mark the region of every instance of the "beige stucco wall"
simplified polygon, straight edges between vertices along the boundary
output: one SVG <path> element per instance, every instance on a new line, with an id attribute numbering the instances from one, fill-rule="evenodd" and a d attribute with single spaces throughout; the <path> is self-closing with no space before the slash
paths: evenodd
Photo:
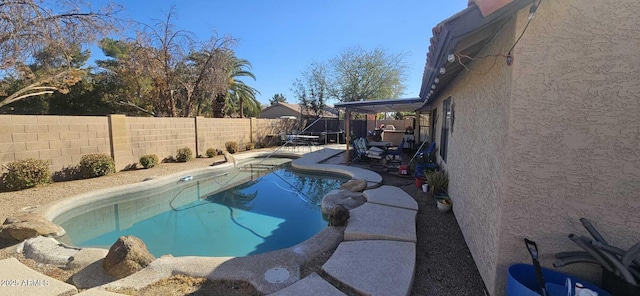
<path id="1" fill-rule="evenodd" d="M 539 244 L 543 266 L 551 266 L 555 252 L 578 250 L 566 237 L 570 233 L 589 235 L 578 222 L 582 216 L 590 219 L 610 243 L 625 249 L 640 240 L 640 89 L 640 24 L 637 17 L 640 3 L 636 0 L 596 1 L 572 0 L 545 0 L 542 4 L 522 39 L 515 49 L 514 59 L 510 126 L 508 136 L 508 162 L 504 184 L 506 193 L 503 199 L 497 275 L 498 292 L 503 287 L 507 266 L 513 262 L 530 262 L 522 241 L 524 236 L 534 239 Z M 597 282 L 600 276 L 597 269 L 585 264 L 579 264 L 580 273 Z M 516 32 L 521 32 L 527 20 L 528 9 L 519 14 Z M 566 269 L 562 271 L 578 272 L 577 268 Z"/>
<path id="2" fill-rule="evenodd" d="M 58 171 L 65 167 L 73 166 L 78 164 L 82 155 L 92 153 L 110 153 L 110 144 L 107 117 L 87 116 L 66 116 L 0 115 L 0 164 L 5 164 L 17 160 L 29 158 L 42 159 L 51 161 L 51 171 Z"/>
<path id="3" fill-rule="evenodd" d="M 506 162 L 506 144 L 509 118 L 510 100 L 511 69 L 501 59 L 489 58 L 472 61 L 468 67 L 469 71 L 463 70 L 460 74 L 438 98 L 431 107 L 437 109 L 437 116 L 435 140 L 440 150 L 441 128 L 445 120 L 443 112 L 443 100 L 451 96 L 455 118 L 453 128 L 449 135 L 449 141 L 447 162 L 443 162 L 438 153 L 439 161 L 450 177 L 449 193 L 453 201 L 454 213 L 473 257 L 487 287 L 491 291 L 496 280 L 495 270 L 498 263 L 499 207 L 500 201 L 503 197 L 503 181 Z M 511 21 L 500 30 L 496 39 L 489 44 L 478 56 L 484 56 L 507 51 L 513 43 L 515 21 Z"/>

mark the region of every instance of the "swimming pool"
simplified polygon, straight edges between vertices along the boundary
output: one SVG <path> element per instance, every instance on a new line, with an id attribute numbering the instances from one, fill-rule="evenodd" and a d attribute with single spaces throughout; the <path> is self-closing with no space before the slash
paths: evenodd
<path id="1" fill-rule="evenodd" d="M 308 239 L 327 226 L 320 212 L 320 204 L 323 196 L 349 179 L 349 177 L 337 175 L 313 175 L 292 170 L 289 164 L 290 160 L 269 160 L 270 164 L 276 161 L 278 165 L 249 164 L 221 174 L 197 176 L 183 176 L 177 181 L 162 187 L 117 197 L 93 207 L 85 206 L 68 211 L 58 216 L 54 221 L 65 229 L 68 234 L 58 239 L 62 242 L 81 247 L 96 247 L 109 248 L 119 236 L 133 235 L 142 239 L 151 253 L 156 256 L 168 254 L 175 256 L 245 256 L 290 247 Z"/>

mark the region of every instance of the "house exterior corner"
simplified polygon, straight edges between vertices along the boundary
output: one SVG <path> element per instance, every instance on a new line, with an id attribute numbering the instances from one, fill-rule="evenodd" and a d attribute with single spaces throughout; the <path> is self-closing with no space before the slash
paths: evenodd
<path id="1" fill-rule="evenodd" d="M 611 244 L 626 250 L 640 239 L 640 99 L 640 52 L 637 47 L 640 42 L 640 23 L 636 21 L 640 3 L 634 0 L 607 1 L 543 0 L 528 28 L 529 7 L 524 8 L 510 18 L 476 57 L 428 106 L 430 111 L 436 113 L 433 138 L 439 150 L 439 161 L 449 174 L 449 193 L 453 199 L 455 215 L 480 273 L 491 295 L 504 295 L 508 268 L 511 264 L 532 261 L 522 240 L 526 237 L 538 243 L 542 265 L 551 269 L 555 253 L 580 249 L 566 237 L 571 233 L 588 236 L 579 219 L 588 217 Z M 600 274 L 595 265 L 577 264 L 558 269 L 599 284 Z M 512 52 L 513 64 L 507 65 L 504 56 L 522 35 Z M 442 114 L 449 107 L 449 114 Z"/>

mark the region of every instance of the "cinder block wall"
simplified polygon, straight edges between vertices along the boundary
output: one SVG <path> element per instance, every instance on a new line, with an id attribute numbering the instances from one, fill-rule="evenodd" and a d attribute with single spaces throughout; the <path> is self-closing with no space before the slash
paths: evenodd
<path id="1" fill-rule="evenodd" d="M 203 155 L 208 148 L 213 148 L 221 150 L 225 150 L 225 143 L 229 141 L 233 141 L 237 142 L 242 151 L 242 149 L 245 143 L 252 142 L 251 135 L 251 119 L 237 118 L 212 118 L 196 117 L 196 121 L 198 142 L 198 154 Z"/>
<path id="2" fill-rule="evenodd" d="M 51 172 L 57 172 L 69 167 L 78 165 L 82 155 L 93 153 L 106 153 L 114 158 L 117 170 L 121 170 L 138 162 L 140 156 L 147 154 L 156 154 L 161 159 L 176 155 L 176 150 L 185 147 L 191 148 L 196 155 L 204 155 L 207 148 L 215 148 L 224 150 L 226 141 L 236 141 L 243 151 L 245 143 L 266 141 L 282 132 L 294 129 L 297 121 L 277 119 L 195 118 L 173 118 L 127 117 L 123 115 L 95 116 L 53 116 L 31 115 L 0 115 L 0 165 L 22 159 L 31 158 L 42 159 L 51 161 Z M 270 144 L 279 144 L 276 139 Z"/>
<path id="3" fill-rule="evenodd" d="M 195 123 L 194 118 L 162 118 L 140 117 L 126 117 L 126 130 L 128 139 L 129 147 L 123 147 L 118 152 L 116 159 L 117 165 L 117 169 L 121 169 L 128 165 L 139 162 L 139 157 L 145 154 L 156 154 L 161 160 L 168 157 L 176 155 L 176 151 L 181 148 L 187 147 L 191 148 L 195 157 L 196 149 Z"/>
<path id="4" fill-rule="evenodd" d="M 253 122 L 255 122 L 255 129 L 254 136 L 255 142 L 265 142 L 271 145 L 276 145 L 280 143 L 280 132 L 283 131 L 287 132 L 296 128 L 297 122 L 293 120 L 279 119 L 252 118 Z"/>
<path id="5" fill-rule="evenodd" d="M 29 158 L 51 160 L 51 171 L 59 171 L 66 167 L 77 165 L 82 155 L 92 153 L 110 153 L 110 145 L 108 123 L 108 117 L 84 116 L 0 115 L 0 163 L 5 164 L 17 160 Z"/>

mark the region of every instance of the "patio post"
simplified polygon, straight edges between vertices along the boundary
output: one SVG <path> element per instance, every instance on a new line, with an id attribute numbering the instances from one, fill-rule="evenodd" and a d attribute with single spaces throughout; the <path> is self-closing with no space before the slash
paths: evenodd
<path id="1" fill-rule="evenodd" d="M 349 165 L 350 157 L 349 148 L 350 150 L 350 128 L 351 114 L 351 110 L 348 108 L 346 108 L 345 113 L 345 140 L 346 144 L 345 163 L 347 165 Z"/>

